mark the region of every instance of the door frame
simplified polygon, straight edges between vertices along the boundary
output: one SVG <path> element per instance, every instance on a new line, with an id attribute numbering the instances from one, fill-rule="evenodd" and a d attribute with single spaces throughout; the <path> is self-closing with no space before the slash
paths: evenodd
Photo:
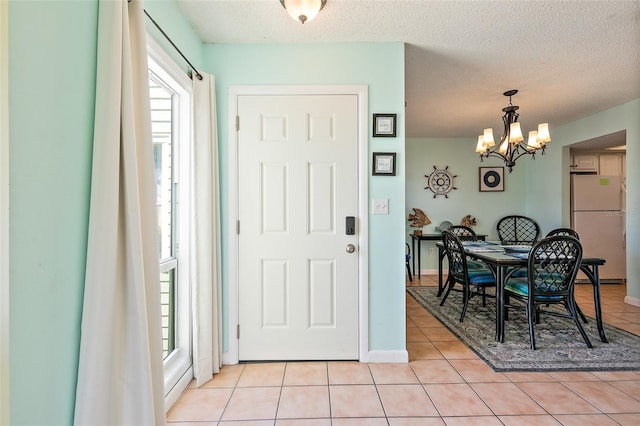
<path id="1" fill-rule="evenodd" d="M 237 329 L 239 322 L 238 290 L 239 284 L 239 235 L 236 230 L 239 218 L 238 169 L 238 144 L 236 126 L 236 117 L 238 113 L 238 96 L 247 95 L 357 95 L 358 143 L 358 213 L 359 217 L 358 228 L 358 298 L 359 362 L 368 362 L 369 345 L 368 332 L 369 325 L 368 306 L 368 87 L 364 85 L 332 86 L 282 86 L 274 85 L 272 86 L 229 86 L 228 97 L 228 174 L 227 233 L 227 255 L 226 267 L 228 271 L 228 295 L 227 304 L 228 312 L 226 328 L 228 333 L 228 351 L 223 354 L 223 364 L 237 364 L 239 360 Z"/>

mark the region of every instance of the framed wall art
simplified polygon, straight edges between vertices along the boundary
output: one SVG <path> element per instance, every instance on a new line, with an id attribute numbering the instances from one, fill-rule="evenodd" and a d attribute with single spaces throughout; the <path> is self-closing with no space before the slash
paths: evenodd
<path id="1" fill-rule="evenodd" d="M 372 169 L 373 171 L 372 176 L 395 176 L 396 172 L 395 163 L 396 153 L 391 153 L 373 152 L 373 165 Z"/>
<path id="2" fill-rule="evenodd" d="M 396 137 L 396 114 L 373 114 L 373 137 Z"/>
<path id="3" fill-rule="evenodd" d="M 504 167 L 479 167 L 479 192 L 497 192 L 504 191 Z"/>

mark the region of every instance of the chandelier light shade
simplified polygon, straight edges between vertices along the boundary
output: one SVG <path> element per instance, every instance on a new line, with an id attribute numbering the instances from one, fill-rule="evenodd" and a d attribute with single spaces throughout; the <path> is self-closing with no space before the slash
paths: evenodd
<path id="1" fill-rule="evenodd" d="M 319 12 L 326 4 L 327 0 L 280 0 L 280 2 L 291 18 L 303 24 L 312 20 L 317 16 Z"/>
<path id="2" fill-rule="evenodd" d="M 475 151 L 480 154 L 481 162 L 484 158 L 495 157 L 501 158 L 510 172 L 516 163 L 517 159 L 525 155 L 530 155 L 535 159 L 535 153 L 539 151 L 543 154 L 547 143 L 551 141 L 548 125 L 548 123 L 542 123 L 538 125 L 538 131 L 529 131 L 526 143 L 518 119 L 519 115 L 517 111 L 520 107 L 512 104 L 512 97 L 519 92 L 515 89 L 504 92 L 504 96 L 509 97 L 509 105 L 502 109 L 504 113 L 502 118 L 504 125 L 504 132 L 497 146 L 493 136 L 493 129 L 490 128 L 484 129 L 483 134 L 479 135 Z"/>

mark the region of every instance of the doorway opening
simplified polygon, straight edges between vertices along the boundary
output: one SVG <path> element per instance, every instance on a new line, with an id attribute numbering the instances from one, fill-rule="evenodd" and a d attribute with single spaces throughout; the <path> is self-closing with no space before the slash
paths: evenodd
<path id="1" fill-rule="evenodd" d="M 571 161 L 570 165 L 571 183 L 571 227 L 578 232 L 586 254 L 604 258 L 608 261 L 600 269 L 600 278 L 602 283 L 622 283 L 626 281 L 626 131 L 624 130 L 581 142 L 570 146 Z M 585 276 L 580 272 L 579 280 L 586 280 Z"/>

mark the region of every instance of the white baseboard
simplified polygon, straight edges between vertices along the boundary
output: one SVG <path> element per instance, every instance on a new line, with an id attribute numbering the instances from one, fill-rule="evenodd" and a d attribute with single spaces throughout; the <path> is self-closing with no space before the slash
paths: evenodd
<path id="1" fill-rule="evenodd" d="M 185 373 L 178 381 L 174 387 L 165 395 L 165 412 L 167 413 L 179 398 L 189 385 L 193 379 L 193 369 L 189 368 Z"/>
<path id="2" fill-rule="evenodd" d="M 378 363 L 408 363 L 408 352 L 405 350 L 397 350 L 393 351 L 369 351 L 367 354 L 367 359 L 362 359 L 361 362 Z M 233 365 L 238 364 L 238 360 L 228 353 L 223 353 L 222 360 L 223 358 L 223 365 Z"/>
<path id="3" fill-rule="evenodd" d="M 629 304 L 633 306 L 640 307 L 640 299 L 638 298 L 633 297 L 629 296 L 625 296 L 624 301 L 624 303 Z"/>
<path id="4" fill-rule="evenodd" d="M 369 351 L 368 356 L 367 362 L 372 363 L 408 363 L 409 359 L 408 355 L 408 351 L 404 350 L 391 350 L 387 351 L 381 350 L 375 350 L 373 351 Z"/>
<path id="5" fill-rule="evenodd" d="M 437 276 L 438 274 L 438 269 L 422 269 L 421 272 L 420 276 L 423 277 L 428 275 Z M 418 274 L 414 272 L 413 271 L 412 276 L 417 278 Z"/>
<path id="6" fill-rule="evenodd" d="M 223 352 L 222 357 L 222 361 L 223 365 L 234 365 L 239 363 L 239 361 L 235 355 L 236 354 L 232 354 L 229 352 Z"/>

